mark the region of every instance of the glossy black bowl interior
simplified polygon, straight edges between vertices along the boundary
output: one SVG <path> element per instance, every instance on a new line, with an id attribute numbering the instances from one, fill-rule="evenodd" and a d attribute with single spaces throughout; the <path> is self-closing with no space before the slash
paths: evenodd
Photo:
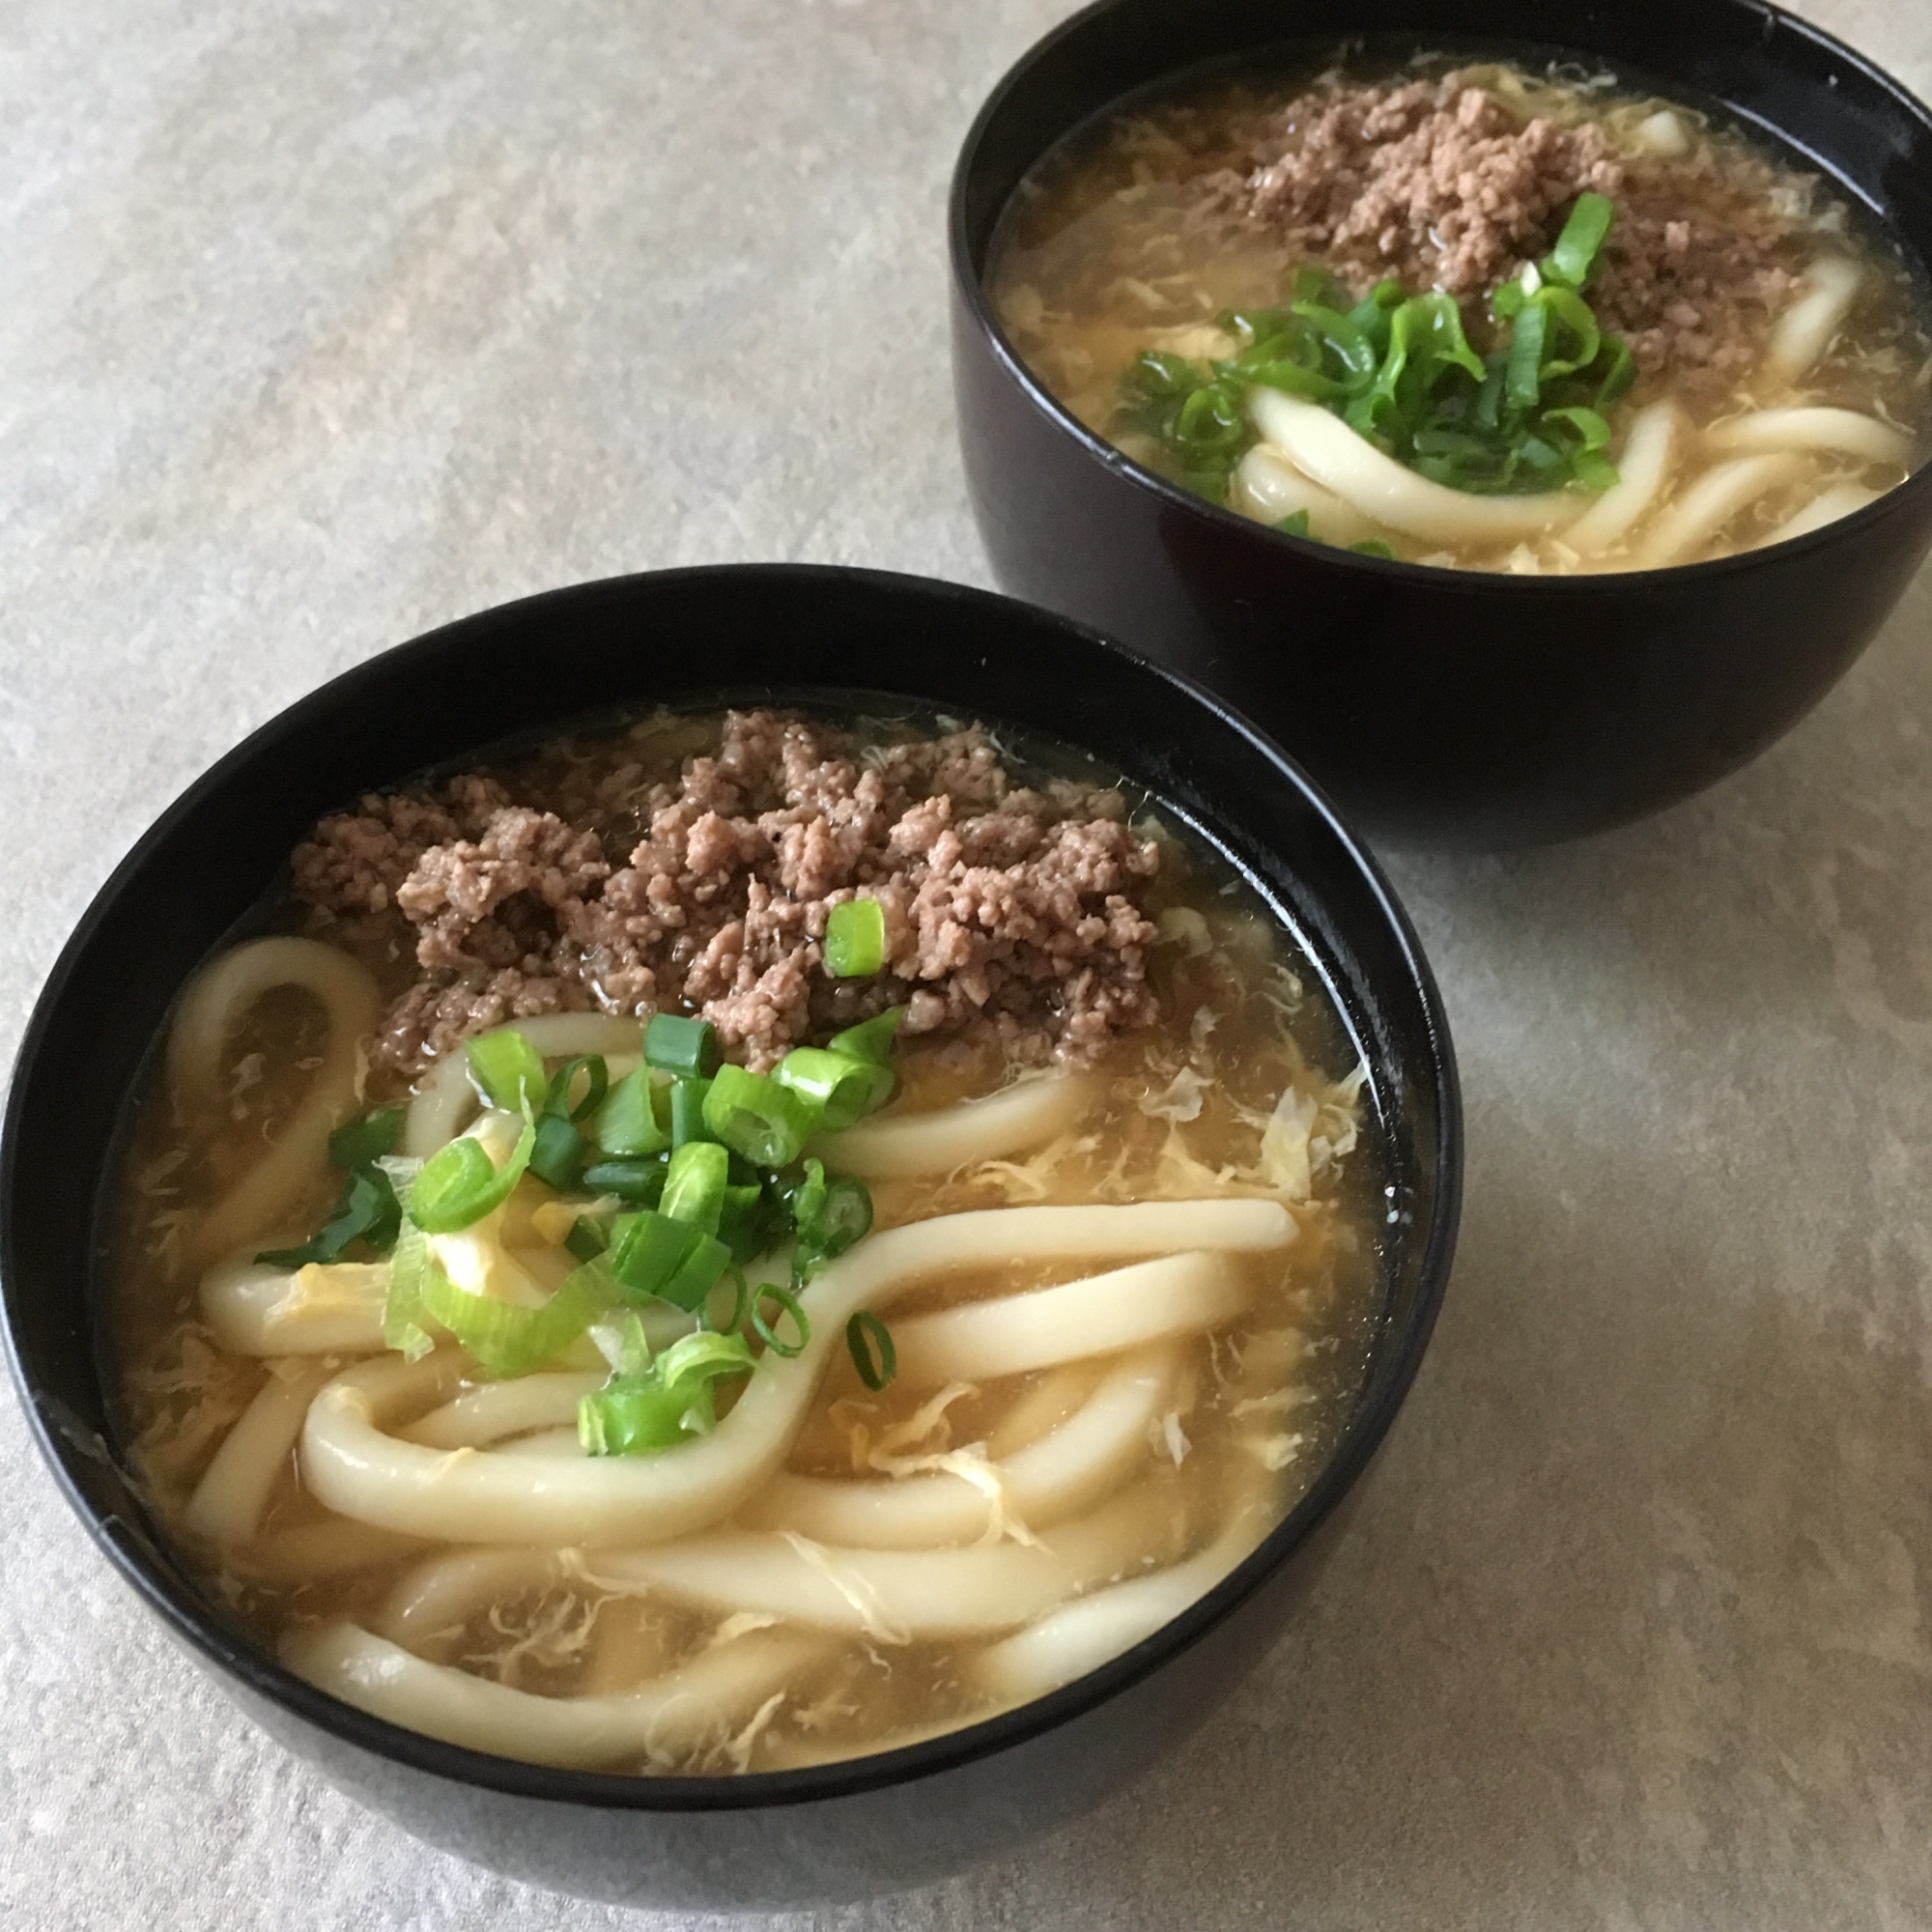
<path id="1" fill-rule="evenodd" d="M 1000 84 L 965 141 L 952 195 L 954 371 L 959 430 L 976 517 L 997 578 L 1008 590 L 1093 624 L 1226 695 L 1293 753 L 1372 836 L 1406 843 L 1485 848 L 1566 838 L 1619 823 L 1685 797 L 1754 757 L 1816 702 L 1868 643 L 1932 545 L 1932 467 L 1854 516 L 1804 538 L 1734 558 L 1661 571 L 1560 579 L 1468 573 L 1366 559 L 1272 532 L 1151 477 L 1081 427 L 1028 373 L 998 331 L 981 290 L 989 244 L 1015 185 L 1055 142 L 1123 97 L 1198 64 L 1242 56 L 1325 59 L 1353 38 L 1377 53 L 1504 54 L 1533 62 L 1565 55 L 1723 116 L 1763 137 L 1887 223 L 1918 273 L 1932 260 L 1932 115 L 1894 82 L 1823 32 L 1754 0 L 1608 0 L 1559 8 L 1541 0 L 1102 0 L 1037 44 Z"/>
<path id="2" fill-rule="evenodd" d="M 1446 1276 L 1459 1205 L 1460 1131 L 1453 1059 L 1435 989 L 1406 923 L 1373 866 L 1282 754 L 1204 694 L 1061 620 L 983 592 L 852 570 L 746 567 L 666 573 L 567 589 L 472 617 L 396 649 L 326 686 L 257 732 L 178 801 L 114 873 L 61 958 L 33 1016 L 15 1071 L 0 1151 L 0 1258 L 12 1361 L 36 1432 L 63 1488 L 110 1560 L 171 1631 L 265 1726 L 331 1779 L 427 1839 L 522 1878 L 630 1904 L 786 1908 L 915 1884 L 1008 1852 L 1097 1801 L 1200 1719 L 1265 1648 L 1321 1558 L 1319 1537 L 1387 1427 L 1417 1367 Z M 1231 1578 L 1150 1642 L 1045 1700 L 953 1736 L 843 1766 L 739 1778 L 646 1779 L 558 1772 L 478 1754 L 397 1729 L 331 1700 L 283 1671 L 209 1602 L 156 1536 L 120 1461 L 104 1335 L 105 1260 L 99 1238 L 113 1136 L 173 999 L 195 967 L 285 874 L 288 851 L 321 811 L 501 740 L 653 705 L 809 698 L 843 692 L 890 694 L 923 707 L 1023 725 L 1087 750 L 1147 787 L 1223 849 L 1281 911 L 1320 965 L 1366 1059 L 1395 1195 L 1383 1252 L 1382 1305 L 1369 1381 L 1336 1456 L 1303 1502 Z"/>

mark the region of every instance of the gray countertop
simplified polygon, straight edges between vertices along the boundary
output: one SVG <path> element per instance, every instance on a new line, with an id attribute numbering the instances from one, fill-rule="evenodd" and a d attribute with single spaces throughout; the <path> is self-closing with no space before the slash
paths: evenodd
<path id="1" fill-rule="evenodd" d="M 1814 716 L 1741 777 L 1641 827 L 1550 853 L 1392 864 L 1446 990 L 1470 1113 L 1466 1217 L 1448 1310 L 1411 1403 L 1317 1600 L 1233 1710 L 1152 1776 L 1046 1850 L 943 1888 L 822 1919 L 851 1928 L 1037 1927 L 1897 1928 L 1932 1924 L 1932 739 L 1926 695 L 1932 580 L 1922 578 L 1879 642 Z M 150 818 L 218 753 L 323 677 L 443 619 L 547 585 L 645 567 L 737 557 L 853 561 L 984 582 L 952 440 L 944 321 L 943 195 L 953 151 L 980 98 L 1063 0 L 579 0 L 244 5 L 239 0 L 13 0 L 0 22 L 0 1058 L 86 901 Z M 10 1393 L 0 1394 L 0 1923 L 29 1929 L 594 1927 L 652 1921 L 519 1888 L 427 1850 L 335 1795 L 250 1727 L 136 1608 L 53 1492 Z M 1932 94 L 1932 10 L 1915 0 L 1814 0 L 1806 11 Z"/>

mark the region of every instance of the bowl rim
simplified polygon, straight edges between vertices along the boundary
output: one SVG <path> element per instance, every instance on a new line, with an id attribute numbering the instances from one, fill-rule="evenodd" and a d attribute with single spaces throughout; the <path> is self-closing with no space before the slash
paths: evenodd
<path id="1" fill-rule="evenodd" d="M 707 564 L 568 583 L 469 613 L 361 660 L 278 710 L 195 778 L 144 830 L 93 895 L 46 977 L 20 1038 L 0 1130 L 0 1337 L 30 1433 L 59 1490 L 114 1570 L 178 1640 L 256 1697 L 361 1750 L 434 1776 L 517 1798 L 609 1810 L 665 1813 L 753 1811 L 841 1798 L 951 1773 L 1072 1722 L 1188 1652 L 1246 1603 L 1331 1514 L 1380 1445 L 1417 1373 L 1446 1291 L 1460 1216 L 1463 1137 L 1457 1062 L 1439 991 L 1409 920 L 1375 859 L 1301 767 L 1236 709 L 1193 679 L 1132 654 L 1093 628 L 1001 594 L 928 578 L 834 564 Z M 12 1233 L 30 1077 L 76 972 L 111 909 L 181 821 L 327 708 L 380 688 L 400 664 L 453 653 L 483 629 L 561 614 L 646 582 L 747 579 L 806 588 L 834 583 L 948 600 L 979 611 L 991 629 L 1017 611 L 1053 625 L 1079 647 L 1172 689 L 1176 702 L 1197 706 L 1270 764 L 1357 874 L 1394 947 L 1426 1026 L 1427 1065 L 1411 1068 L 1435 1099 L 1435 1202 L 1421 1240 L 1413 1312 L 1376 1364 L 1363 1401 L 1311 1488 L 1230 1575 L 1140 1643 L 1062 1688 L 988 1719 L 887 1751 L 788 1771 L 677 1776 L 582 1771 L 499 1757 L 396 1725 L 330 1696 L 286 1669 L 267 1647 L 240 1639 L 160 1575 L 142 1527 L 97 1512 L 76 1476 L 76 1464 L 107 1452 L 97 1440 L 78 1438 L 28 1376 L 14 1319 L 22 1283 Z"/>
<path id="2" fill-rule="evenodd" d="M 948 195 L 948 252 L 955 297 L 1000 366 L 1033 407 L 1112 475 L 1169 507 L 1201 518 L 1232 538 L 1290 547 L 1284 554 L 1334 568 L 1469 594 L 1479 587 L 1504 597 L 1558 599 L 1586 597 L 1605 581 L 1641 592 L 1693 578 L 1706 582 L 1828 548 L 1889 518 L 1903 500 L 1932 491 L 1932 454 L 1926 455 L 1902 482 L 1855 511 L 1790 539 L 1716 558 L 1643 569 L 1564 574 L 1520 574 L 1378 557 L 1284 532 L 1188 492 L 1136 463 L 1079 420 L 1030 370 L 995 316 L 983 277 L 975 268 L 966 210 L 985 138 L 998 114 L 1045 59 L 1103 17 L 1139 0 L 1094 0 L 1034 42 L 1009 68 L 985 98 L 958 151 Z M 1717 13 L 1740 13 L 1804 39 L 1885 94 L 1932 139 L 1932 109 L 1891 74 L 1842 39 L 1767 0 L 1679 0 Z M 1060 140 L 1110 110 L 1105 106 L 1061 129 L 1035 163 Z M 1591 49 L 1557 33 L 1547 44 L 1591 55 Z M 1757 116 L 1767 133 L 1795 146 L 1792 135 Z M 1914 250 L 1927 278 L 1932 285 L 1932 251 Z M 1168 71 L 1172 78 L 1204 62 L 1182 60 Z M 1818 170 L 1843 188 L 1838 177 L 1820 162 Z M 1294 39 L 1292 29 L 1277 43 Z"/>

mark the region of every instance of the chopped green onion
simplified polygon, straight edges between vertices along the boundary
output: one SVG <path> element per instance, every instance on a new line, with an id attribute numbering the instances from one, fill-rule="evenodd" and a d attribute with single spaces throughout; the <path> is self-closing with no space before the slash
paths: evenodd
<path id="1" fill-rule="evenodd" d="M 790 1184 L 788 1199 L 797 1236 L 793 1264 L 794 1285 L 803 1286 L 868 1231 L 872 1220 L 872 1203 L 864 1183 L 846 1176 L 828 1180 L 822 1163 L 812 1157 L 805 1162 L 805 1176 Z"/>
<path id="2" fill-rule="evenodd" d="M 670 1090 L 670 1146 L 674 1151 L 693 1141 L 710 1141 L 713 1137 L 704 1120 L 704 1104 L 711 1083 L 707 1078 L 678 1078 L 673 1081 Z"/>
<path id="3" fill-rule="evenodd" d="M 893 1007 L 867 1020 L 835 1035 L 829 1044 L 830 1051 L 880 1065 L 889 1065 L 896 1035 L 905 1013 L 904 1007 Z"/>
<path id="4" fill-rule="evenodd" d="M 582 1184 L 597 1193 L 613 1195 L 633 1207 L 655 1207 L 662 1197 L 668 1164 L 668 1153 L 650 1156 L 601 1161 L 586 1167 L 582 1176 Z"/>
<path id="5" fill-rule="evenodd" d="M 1293 306 L 1293 313 L 1315 327 L 1325 358 L 1332 358 L 1341 372 L 1330 379 L 1342 394 L 1356 394 L 1367 388 L 1375 379 L 1379 356 L 1363 329 L 1350 316 L 1339 312 L 1334 305 L 1298 299 Z"/>
<path id="6" fill-rule="evenodd" d="M 883 1321 L 871 1312 L 862 1310 L 852 1316 L 846 1326 L 846 1342 L 849 1354 L 862 1381 L 868 1390 L 878 1393 L 895 1378 L 896 1365 L 895 1349 L 889 1331 Z"/>
<path id="7" fill-rule="evenodd" d="M 534 1114 L 544 1107 L 549 1090 L 542 1056 L 524 1035 L 512 1029 L 503 1029 L 467 1040 L 466 1050 L 471 1074 L 493 1105 L 505 1111 Z"/>
<path id="8" fill-rule="evenodd" d="M 1513 409 L 1531 410 L 1540 399 L 1548 311 L 1540 302 L 1532 302 L 1515 319 L 1505 378 L 1505 396 Z"/>
<path id="9" fill-rule="evenodd" d="M 327 1223 L 304 1242 L 296 1248 L 260 1251 L 254 1260 L 271 1266 L 296 1269 L 312 1263 L 330 1264 L 341 1260 L 349 1248 L 359 1241 L 378 1253 L 394 1243 L 401 1212 L 390 1186 L 378 1170 L 363 1170 L 347 1175 Z"/>
<path id="10" fill-rule="evenodd" d="M 708 1382 L 695 1382 L 668 1389 L 648 1376 L 635 1382 L 615 1381 L 580 1398 L 578 1424 L 580 1443 L 588 1456 L 611 1456 L 653 1452 L 709 1433 L 716 1423 L 715 1405 Z"/>
<path id="11" fill-rule="evenodd" d="M 1148 350 L 1131 364 L 1123 379 L 1123 386 L 1140 399 L 1149 402 L 1162 402 L 1184 396 L 1200 385 L 1200 377 L 1185 360 L 1167 352 Z"/>
<path id="12" fill-rule="evenodd" d="M 602 1262 L 592 1261 L 572 1271 L 543 1305 L 529 1309 L 457 1286 L 440 1266 L 429 1265 L 421 1289 L 420 1305 L 484 1368 L 498 1376 L 522 1375 L 541 1366 L 569 1347 L 611 1303 L 614 1291 Z"/>
<path id="13" fill-rule="evenodd" d="M 780 1067 L 775 1079 L 728 1063 L 719 1067 L 702 1103 L 703 1122 L 720 1143 L 761 1168 L 787 1166 L 799 1157 L 806 1141 L 818 1122 L 822 1103 L 816 1095 L 785 1078 L 784 1065 L 798 1056 L 794 1052 Z M 878 1070 L 829 1053 L 821 1057 L 852 1069 L 868 1087 Z"/>
<path id="14" fill-rule="evenodd" d="M 688 1251 L 668 1278 L 654 1291 L 660 1298 L 689 1313 L 701 1307 L 725 1270 L 734 1264 L 730 1248 L 711 1235 L 698 1233 Z"/>
<path id="15" fill-rule="evenodd" d="M 633 1297 L 655 1294 L 690 1252 L 696 1231 L 655 1210 L 645 1209 L 614 1218 L 610 1232 L 609 1264 L 614 1279 Z"/>
<path id="16" fill-rule="evenodd" d="M 1545 280 L 1558 280 L 1579 291 L 1585 284 L 1614 219 L 1614 207 L 1607 198 L 1591 190 L 1579 195 L 1550 254 L 1539 265 Z"/>
<path id="17" fill-rule="evenodd" d="M 374 1111 L 334 1130 L 327 1139 L 327 1158 L 332 1165 L 347 1173 L 372 1164 L 394 1151 L 407 1117 L 407 1108 L 395 1107 Z"/>
<path id="18" fill-rule="evenodd" d="M 849 978 L 876 974 L 884 967 L 886 955 L 884 910 L 876 899 L 861 898 L 835 905 L 829 914 L 823 951 L 825 970 L 835 978 Z M 1238 418 L 1235 427 L 1238 435 L 1244 426 Z"/>
<path id="19" fill-rule="evenodd" d="M 766 1190 L 760 1181 L 727 1184 L 721 1211 L 718 1235 L 738 1262 L 749 1261 L 764 1251 L 783 1227 L 774 1227 Z"/>
<path id="20" fill-rule="evenodd" d="M 697 1308 L 732 1261 L 730 1251 L 711 1234 L 648 1208 L 633 1215 L 620 1216 L 613 1224 L 609 1264 L 613 1277 L 630 1299 L 652 1294 L 690 1312 Z"/>
<path id="21" fill-rule="evenodd" d="M 750 1371 L 756 1363 L 741 1336 L 726 1332 L 699 1330 L 675 1340 L 657 1356 L 656 1369 L 665 1381 L 670 1384 Z"/>
<path id="22" fill-rule="evenodd" d="M 546 1107 L 548 1113 L 580 1122 L 597 1111 L 606 1096 L 609 1084 L 608 1065 L 601 1055 L 573 1058 L 551 1081 Z M 580 1070 L 586 1075 L 584 1096 L 573 1106 L 570 1097 L 575 1079 Z"/>
<path id="23" fill-rule="evenodd" d="M 831 1049 L 794 1048 L 779 1064 L 773 1077 L 778 1086 L 790 1090 L 829 1132 L 841 1130 L 880 1105 L 891 1094 L 895 1079 L 890 1068 Z M 803 1148 L 803 1136 L 795 1150 L 781 1160 L 774 1159 L 767 1165 L 787 1165 Z"/>
<path id="24" fill-rule="evenodd" d="M 607 1252 L 609 1245 L 609 1235 L 594 1217 L 580 1214 L 573 1223 L 564 1242 L 567 1251 L 581 1263 L 592 1261 Z"/>
<path id="25" fill-rule="evenodd" d="M 645 1029 L 643 1046 L 646 1065 L 680 1076 L 708 1077 L 721 1064 L 722 1051 L 715 1029 L 710 1022 L 692 1017 L 661 1012 L 654 1014 Z"/>
<path id="26" fill-rule="evenodd" d="M 1546 289 L 1535 300 L 1563 331 L 1567 329 L 1570 339 L 1562 354 L 1555 353 L 1556 339 L 1554 331 L 1548 331 L 1548 340 L 1542 367 L 1543 384 L 1589 367 L 1597 359 L 1602 344 L 1602 331 L 1589 305 L 1575 292 L 1555 286 Z"/>
<path id="27" fill-rule="evenodd" d="M 409 1217 L 428 1234 L 451 1233 L 473 1224 L 504 1202 L 525 1171 L 535 1141 L 535 1123 L 526 1120 L 515 1148 L 499 1171 L 478 1140 L 467 1135 L 452 1141 L 426 1161 L 412 1186 L 407 1206 Z"/>
<path id="28" fill-rule="evenodd" d="M 420 1325 L 421 1294 L 429 1259 L 426 1236 L 412 1221 L 404 1221 L 391 1255 L 383 1321 L 384 1346 L 414 1360 L 429 1351 L 434 1343 Z"/>
<path id="29" fill-rule="evenodd" d="M 646 1370 L 615 1374 L 605 1387 L 582 1398 L 579 1409 L 579 1439 L 587 1454 L 598 1455 L 649 1453 L 708 1433 L 716 1424 L 714 1382 L 752 1370 L 755 1360 L 742 1336 L 701 1330 L 673 1342 Z"/>
<path id="30" fill-rule="evenodd" d="M 1398 554 L 1392 547 L 1380 540 L 1367 539 L 1348 546 L 1350 554 L 1386 560 L 1399 560 Z"/>
<path id="31" fill-rule="evenodd" d="M 390 1153 L 400 1134 L 406 1110 L 394 1108 L 376 1111 L 335 1129 L 327 1139 L 329 1163 L 344 1173 L 344 1179 L 326 1224 L 298 1247 L 258 1252 L 256 1262 L 294 1270 L 311 1263 L 333 1264 L 358 1242 L 375 1255 L 384 1253 L 395 1243 L 402 1212 L 391 1182 L 378 1163 Z"/>
<path id="32" fill-rule="evenodd" d="M 760 1285 L 752 1295 L 750 1317 L 751 1326 L 772 1352 L 787 1359 L 801 1354 L 810 1341 L 810 1323 L 796 1294 L 786 1288 L 768 1283 Z M 777 1330 L 787 1318 L 793 1322 L 795 1340 L 787 1341 Z M 769 1322 L 760 1310 L 766 1300 L 778 1304 L 779 1313 Z"/>
<path id="33" fill-rule="evenodd" d="M 1596 368 L 1602 371 L 1593 406 L 1601 412 L 1618 401 L 1634 385 L 1636 371 L 1634 358 L 1627 345 L 1621 338 L 1605 335 Z"/>
<path id="34" fill-rule="evenodd" d="M 632 1156 L 656 1152 L 669 1146 L 669 1132 L 659 1121 L 649 1068 L 640 1066 L 611 1086 L 596 1114 L 592 1134 L 601 1150 L 608 1155 Z"/>
<path id="35" fill-rule="evenodd" d="M 584 1162 L 585 1143 L 569 1118 L 559 1113 L 545 1113 L 535 1122 L 535 1135 L 527 1170 L 558 1192 L 567 1192 L 578 1183 Z"/>
<path id="36" fill-rule="evenodd" d="M 1167 354 L 1142 358 L 1122 381 L 1117 428 L 1136 431 L 1159 443 L 1169 477 L 1211 501 L 1226 502 L 1233 469 L 1258 438 L 1246 412 L 1251 389 L 1265 385 L 1315 400 L 1414 472 L 1450 488 L 1477 494 L 1608 487 L 1616 473 L 1604 456 L 1562 428 L 1546 429 L 1547 412 L 1580 407 L 1603 412 L 1629 388 L 1634 371 L 1626 346 L 1605 335 L 1582 294 L 1615 213 L 1604 196 L 1586 193 L 1576 204 L 1550 255 L 1492 292 L 1491 312 L 1498 326 L 1496 348 L 1480 356 L 1467 339 L 1459 303 L 1440 290 L 1410 297 L 1387 279 L 1354 302 L 1326 270 L 1297 270 L 1289 307 L 1225 311 L 1216 321 L 1238 344 L 1232 357 L 1196 364 Z M 1297 516 L 1275 526 L 1293 536 L 1313 536 Z"/>
<path id="37" fill-rule="evenodd" d="M 1304 539 L 1311 539 L 1310 513 L 1305 507 L 1292 513 L 1276 522 L 1273 526 L 1278 532 Z"/>
<path id="38" fill-rule="evenodd" d="M 659 1210 L 665 1216 L 715 1236 L 717 1231 L 728 1179 L 728 1155 L 724 1147 L 714 1141 L 690 1141 L 671 1153 Z"/>

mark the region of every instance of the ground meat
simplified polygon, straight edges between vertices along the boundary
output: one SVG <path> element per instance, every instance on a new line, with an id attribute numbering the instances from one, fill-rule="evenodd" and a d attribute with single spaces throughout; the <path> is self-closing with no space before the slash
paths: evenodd
<path id="1" fill-rule="evenodd" d="M 299 897 L 326 911 L 379 916 L 393 903 L 397 890 L 430 847 L 479 833 L 491 814 L 508 801 L 501 788 L 489 779 L 459 777 L 435 797 L 367 794 L 355 811 L 326 816 L 291 857 L 295 889 Z"/>
<path id="2" fill-rule="evenodd" d="M 1236 164 L 1201 177 L 1192 219 L 1235 234 L 1265 233 L 1297 258 L 1321 260 L 1359 294 L 1382 276 L 1457 295 L 1475 317 L 1483 296 L 1548 250 L 1579 193 L 1594 189 L 1615 202 L 1617 214 L 1590 298 L 1604 325 L 1626 337 L 1641 369 L 1731 378 L 1755 358 L 1769 316 L 1797 286 L 1788 262 L 1795 224 L 1768 164 L 1739 148 L 1697 141 L 1679 158 L 1616 152 L 1600 127 L 1519 117 L 1496 97 L 1453 75 L 1393 87 L 1324 81 L 1265 119 Z"/>
<path id="3" fill-rule="evenodd" d="M 371 1052 L 379 1065 L 412 1075 L 466 1035 L 533 1013 L 584 1009 L 697 1010 L 716 1025 L 732 1058 L 764 1068 L 793 1044 L 903 1004 L 905 1032 L 996 1042 L 1015 1061 L 1088 1061 L 1118 1033 L 1156 1016 L 1144 955 L 1157 933 L 1143 908 L 1158 864 L 1157 846 L 1131 835 L 1120 793 L 1058 780 L 1039 791 L 1013 787 L 998 749 L 980 729 L 868 749 L 819 724 L 764 711 L 727 714 L 715 750 L 686 759 L 678 782 L 650 784 L 630 765 L 572 801 L 595 800 L 581 817 L 515 803 L 490 780 L 459 779 L 435 798 L 367 797 L 358 811 L 326 819 L 296 856 L 297 892 L 326 913 L 406 920 L 421 978 L 393 1004 Z M 888 945 L 883 973 L 835 981 L 823 972 L 822 945 L 832 906 L 861 895 L 881 904 Z M 609 827 L 642 828 L 628 853 L 606 851 Z"/>

